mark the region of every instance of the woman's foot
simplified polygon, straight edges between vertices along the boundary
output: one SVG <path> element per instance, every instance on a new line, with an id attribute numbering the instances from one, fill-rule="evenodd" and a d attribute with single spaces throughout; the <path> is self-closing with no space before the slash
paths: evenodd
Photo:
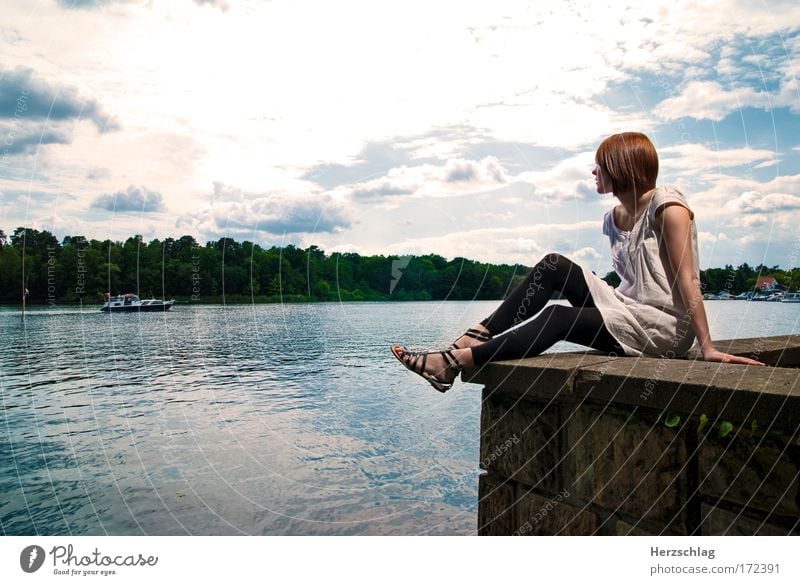
<path id="1" fill-rule="evenodd" d="M 448 349 L 453 350 L 467 349 L 484 343 L 492 338 L 492 336 L 487 328 L 480 324 L 478 324 L 469 329 L 460 337 L 449 346 Z"/>
<path id="2" fill-rule="evenodd" d="M 459 350 L 447 350 L 439 352 L 411 352 L 405 346 L 393 345 L 391 349 L 394 356 L 406 366 L 409 370 L 422 376 L 438 391 L 443 392 L 451 388 L 457 376 L 463 368 L 472 366 L 471 351 L 467 349 Z"/>

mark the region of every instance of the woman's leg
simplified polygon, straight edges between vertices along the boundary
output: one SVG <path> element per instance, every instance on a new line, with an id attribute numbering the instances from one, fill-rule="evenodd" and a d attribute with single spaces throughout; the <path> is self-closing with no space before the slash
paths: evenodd
<path id="1" fill-rule="evenodd" d="M 466 356 L 461 356 L 459 360 L 477 367 L 491 361 L 516 359 L 538 355 L 558 341 L 563 340 L 622 356 L 624 350 L 605 327 L 600 311 L 594 307 L 580 307 L 557 305 L 552 305 L 547 307 L 533 320 L 515 329 L 482 344 L 465 351 L 471 351 L 471 360 Z"/>
<path id="2" fill-rule="evenodd" d="M 458 347 L 451 350 L 453 355 L 464 367 L 480 366 L 490 361 L 513 359 L 538 355 L 558 341 L 563 340 L 622 356 L 625 351 L 605 328 L 600 312 L 596 307 L 580 267 L 561 255 L 553 253 L 546 256 L 533 268 L 526 278 L 492 314 L 480 324 L 492 334 L 507 332 L 488 341 L 475 343 L 473 339 L 463 336 L 457 340 Z M 447 363 L 441 355 L 432 351 L 425 362 L 424 371 L 450 381 L 453 376 L 446 369 Z M 554 290 L 560 291 L 573 306 L 553 305 L 541 310 L 549 300 Z M 537 318 L 511 331 L 507 330 L 541 311 Z M 406 361 L 401 352 L 400 359 Z"/>
<path id="3" fill-rule="evenodd" d="M 476 325 L 450 345 L 453 350 L 477 346 L 486 341 L 485 336 L 491 337 L 503 332 L 536 315 L 546 304 L 555 290 L 559 291 L 575 306 L 594 307 L 589 290 L 584 280 L 581 268 L 562 255 L 555 253 L 550 253 L 539 261 L 525 278 L 491 315 Z"/>
<path id="4" fill-rule="evenodd" d="M 613 355 L 625 355 L 623 349 L 605 327 L 599 310 L 594 307 L 578 307 L 558 305 L 547 306 L 535 319 L 513 330 L 474 347 L 451 350 L 447 360 L 444 352 L 412 353 L 405 355 L 405 348 L 392 348 L 396 356 L 415 372 L 419 373 L 420 368 L 443 384 L 451 384 L 457 373 L 448 368 L 448 362 L 456 362 L 466 368 L 479 367 L 491 361 L 511 360 L 538 355 L 558 341 L 563 340 L 600 350 Z"/>
<path id="5" fill-rule="evenodd" d="M 581 267 L 560 254 L 552 253 L 542 258 L 525 278 L 491 315 L 479 323 L 493 335 L 501 333 L 529 319 L 538 313 L 549 301 L 554 291 L 560 291 L 574 307 L 595 307 L 583 275 Z"/>

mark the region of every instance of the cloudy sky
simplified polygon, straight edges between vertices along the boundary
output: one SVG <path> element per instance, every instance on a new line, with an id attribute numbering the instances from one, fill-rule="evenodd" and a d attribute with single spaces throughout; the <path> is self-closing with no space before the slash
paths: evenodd
<path id="1" fill-rule="evenodd" d="M 268 246 L 292 244 L 368 254 L 438 253 L 444 256 L 531 265 L 546 251 L 557 250 L 604 274 L 612 266 L 600 222 L 614 198 L 595 194 L 591 173 L 595 148 L 605 135 L 627 130 L 643 131 L 653 139 L 661 157 L 660 183 L 678 186 L 696 212 L 702 268 L 742 262 L 800 266 L 800 4 L 794 0 L 646 1 L 457 2 L 313 2 L 250 0 L 0 0 L 0 226 L 7 234 L 21 224 L 66 235 L 121 239 L 137 233 L 148 239 L 191 234 L 201 242 L 227 236 Z"/>

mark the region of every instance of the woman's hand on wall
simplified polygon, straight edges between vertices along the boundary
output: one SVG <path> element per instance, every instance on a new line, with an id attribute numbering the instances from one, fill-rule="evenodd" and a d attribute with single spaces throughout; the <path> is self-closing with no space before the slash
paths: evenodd
<path id="1" fill-rule="evenodd" d="M 746 357 L 729 354 L 719 351 L 713 348 L 702 353 L 703 360 L 706 361 L 741 364 L 763 366 L 767 365 L 765 363 Z"/>

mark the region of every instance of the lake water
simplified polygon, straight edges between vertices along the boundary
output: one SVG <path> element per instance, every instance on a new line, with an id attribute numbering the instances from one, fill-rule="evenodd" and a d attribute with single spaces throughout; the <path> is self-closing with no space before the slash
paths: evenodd
<path id="1" fill-rule="evenodd" d="M 0 309 L 0 391 L 3 426 L 0 437 L 0 530 L 6 535 L 253 534 L 474 534 L 476 530 L 480 386 L 460 383 L 443 396 L 398 363 L 388 350 L 391 343 L 400 342 L 415 348 L 445 347 L 469 326 L 489 315 L 498 302 L 340 303 L 239 306 L 176 306 L 167 314 L 101 314 L 97 309 L 35 308 L 23 319 L 19 310 Z M 711 301 L 706 303 L 714 339 L 800 332 L 800 304 Z M 552 351 L 577 349 L 560 343 Z"/>

